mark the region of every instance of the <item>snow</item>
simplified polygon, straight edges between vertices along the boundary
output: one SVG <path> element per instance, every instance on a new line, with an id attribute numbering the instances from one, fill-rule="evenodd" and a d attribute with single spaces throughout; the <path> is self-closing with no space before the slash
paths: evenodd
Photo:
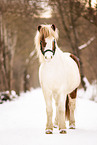
<path id="1" fill-rule="evenodd" d="M 79 89 L 78 91 L 78 95 L 80 98 L 89 99 L 95 101 L 97 104 L 97 80 L 93 81 L 92 84 L 89 83 L 87 79 L 88 78 L 84 78 L 85 84 L 87 89 L 86 90 L 85 92 L 84 89 Z"/>
<path id="2" fill-rule="evenodd" d="M 43 96 L 42 91 L 39 87 L 38 89 L 33 89 L 30 91 L 26 93 L 21 93 L 21 96 L 13 101 L 9 102 L 5 102 L 5 103 L 0 105 L 0 145 L 61 145 L 96 145 L 97 143 L 97 103 L 94 102 L 87 99 L 79 98 L 78 98 L 76 103 L 77 105 L 75 112 L 76 124 L 76 128 L 77 129 L 73 130 L 68 129 L 68 121 L 67 124 L 67 134 L 59 134 L 58 129 L 54 129 L 53 133 L 54 134 L 50 135 L 45 134 L 46 117 L 45 104 Z M 54 102 L 53 100 L 54 115 L 52 116 L 55 116 L 55 109 Z"/>

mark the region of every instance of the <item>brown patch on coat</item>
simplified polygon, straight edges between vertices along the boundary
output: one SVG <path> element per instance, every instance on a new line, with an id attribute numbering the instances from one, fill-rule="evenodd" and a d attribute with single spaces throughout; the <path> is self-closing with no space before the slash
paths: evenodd
<path id="1" fill-rule="evenodd" d="M 77 97 L 77 88 L 72 92 L 71 91 L 70 96 L 73 100 L 74 99 Z"/>
<path id="2" fill-rule="evenodd" d="M 44 34 L 41 39 L 42 47 L 43 49 L 46 45 L 45 39 Z"/>
<path id="3" fill-rule="evenodd" d="M 40 41 L 41 41 L 42 49 L 43 52 L 45 47 L 46 47 L 46 43 L 45 40 L 44 35 L 43 35 Z"/>
<path id="4" fill-rule="evenodd" d="M 70 112 L 69 103 L 69 99 L 68 95 L 67 95 L 65 107 L 66 107 L 65 112 L 65 116 L 68 121 L 70 118 Z M 77 96 L 77 87 L 74 91 L 69 94 L 69 96 L 73 99 L 75 99 Z"/>
<path id="5" fill-rule="evenodd" d="M 45 38 L 47 38 L 50 34 L 49 33 L 49 29 L 45 27 L 43 27 L 41 26 L 39 31 L 40 33 L 40 40 L 42 47 L 42 51 L 44 51 L 44 49 L 46 46 Z"/>
<path id="6" fill-rule="evenodd" d="M 78 66 L 78 68 L 80 68 L 80 64 L 79 60 L 75 55 L 71 54 L 70 53 L 70 57 L 75 61 Z"/>

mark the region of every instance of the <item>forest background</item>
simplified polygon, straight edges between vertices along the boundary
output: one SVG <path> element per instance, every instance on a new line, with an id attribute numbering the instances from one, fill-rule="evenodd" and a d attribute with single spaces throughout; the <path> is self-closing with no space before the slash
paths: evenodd
<path id="1" fill-rule="evenodd" d="M 39 65 L 37 56 L 34 47 L 34 39 L 38 25 L 43 24 L 55 24 L 59 31 L 59 37 L 58 44 L 61 50 L 75 54 L 79 58 L 81 66 L 81 86 L 86 90 L 85 77 L 89 82 L 91 84 L 97 81 L 97 1 L 89 0 L 0 0 L 0 92 L 9 90 L 10 94 L 13 89 L 19 95 L 21 91 L 25 92 L 33 88 L 39 87 L 38 72 Z"/>

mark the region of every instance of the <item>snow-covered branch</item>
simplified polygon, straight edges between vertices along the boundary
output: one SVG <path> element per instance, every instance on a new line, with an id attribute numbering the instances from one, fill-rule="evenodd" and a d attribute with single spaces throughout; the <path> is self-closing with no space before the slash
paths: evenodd
<path id="1" fill-rule="evenodd" d="M 29 55 L 29 56 L 26 60 L 26 64 L 28 64 L 33 57 L 34 59 L 35 51 L 34 49 Z"/>
<path id="2" fill-rule="evenodd" d="M 30 58 L 34 56 L 35 52 L 35 50 L 33 50 L 30 54 L 29 56 Z"/>
<path id="3" fill-rule="evenodd" d="M 95 35 L 94 37 L 90 38 L 90 40 L 89 40 L 84 44 L 78 47 L 80 50 L 86 47 L 91 44 L 91 42 L 95 39 Z"/>

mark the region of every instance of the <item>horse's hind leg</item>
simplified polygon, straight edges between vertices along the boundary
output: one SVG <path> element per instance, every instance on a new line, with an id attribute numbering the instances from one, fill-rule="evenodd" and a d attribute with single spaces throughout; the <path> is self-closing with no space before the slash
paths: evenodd
<path id="1" fill-rule="evenodd" d="M 74 113 L 76 105 L 76 98 L 77 94 L 77 90 L 76 88 L 73 92 L 68 95 L 69 97 L 69 108 L 70 112 L 69 125 L 70 129 L 75 129 L 75 120 Z"/>

